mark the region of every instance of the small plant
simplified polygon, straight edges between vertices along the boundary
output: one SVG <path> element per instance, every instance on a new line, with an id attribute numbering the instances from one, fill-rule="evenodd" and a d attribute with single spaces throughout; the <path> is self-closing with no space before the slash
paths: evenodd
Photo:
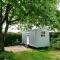
<path id="1" fill-rule="evenodd" d="M 0 60 L 12 60 L 13 58 L 13 53 L 11 52 L 0 52 Z"/>

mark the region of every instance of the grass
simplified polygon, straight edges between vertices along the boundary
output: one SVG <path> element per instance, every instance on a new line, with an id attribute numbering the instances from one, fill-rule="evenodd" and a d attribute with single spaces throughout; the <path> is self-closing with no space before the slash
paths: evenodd
<path id="1" fill-rule="evenodd" d="M 9 58 L 9 60 L 60 60 L 60 57 L 59 59 L 60 55 L 59 51 L 55 51 L 43 50 L 31 50 L 29 51 L 17 52 L 16 53 L 8 52 L 2 52 L 1 51 L 0 56 L 3 55 L 5 57 Z"/>
<path id="2" fill-rule="evenodd" d="M 10 60 L 14 60 L 13 59 L 14 54 L 11 52 L 5 52 L 7 51 L 4 52 L 0 51 L 0 60 L 4 60 L 5 58 Z"/>
<path id="3" fill-rule="evenodd" d="M 47 51 L 24 51 L 26 52 L 16 53 L 15 56 L 15 60 L 46 60 L 50 59 L 50 58 Z"/>

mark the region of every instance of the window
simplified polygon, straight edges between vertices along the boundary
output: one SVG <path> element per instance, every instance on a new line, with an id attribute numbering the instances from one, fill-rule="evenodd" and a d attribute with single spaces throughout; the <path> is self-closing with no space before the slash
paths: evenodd
<path id="1" fill-rule="evenodd" d="M 41 32 L 41 37 L 45 37 L 45 32 Z"/>

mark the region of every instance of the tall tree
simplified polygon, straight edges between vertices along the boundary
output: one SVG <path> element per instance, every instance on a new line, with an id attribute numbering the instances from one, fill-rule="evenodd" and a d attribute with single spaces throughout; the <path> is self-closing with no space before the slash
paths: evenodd
<path id="1" fill-rule="evenodd" d="M 3 21 L 2 20 L 2 1 L 0 1 L 0 49 L 3 50 L 3 39 L 2 28 Z"/>

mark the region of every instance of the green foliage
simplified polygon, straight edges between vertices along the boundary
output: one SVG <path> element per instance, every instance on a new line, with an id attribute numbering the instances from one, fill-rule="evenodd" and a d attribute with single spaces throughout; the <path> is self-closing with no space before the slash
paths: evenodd
<path id="1" fill-rule="evenodd" d="M 50 34 L 51 38 L 58 38 L 60 36 L 60 32 L 51 32 Z"/>
<path id="2" fill-rule="evenodd" d="M 54 32 L 50 33 L 50 34 L 51 46 L 56 48 L 60 48 L 60 32 Z"/>
<path id="3" fill-rule="evenodd" d="M 14 20 L 15 20 L 14 23 L 16 21 L 20 21 L 20 23 L 25 24 L 30 24 L 28 23 L 36 25 L 38 24 L 39 25 L 48 25 L 53 24 L 56 19 L 56 15 L 55 17 L 56 12 L 55 9 L 56 11 L 57 1 L 58 0 L 3 0 L 2 2 L 4 3 L 2 4 L 6 4 L 4 6 L 8 4 L 10 4 L 12 7 L 10 13 L 9 11 L 10 16 L 9 17 L 13 16 Z M 10 21 L 12 24 L 13 22 L 13 20 L 12 18 Z M 4 9 L 3 8 L 3 10 L 4 10 Z M 15 17 L 16 18 L 14 18 L 14 17 Z M 17 19 L 18 20 L 16 20 L 16 19 Z"/>
<path id="4" fill-rule="evenodd" d="M 11 52 L 0 52 L 0 60 L 2 60 L 6 59 L 11 60 L 12 59 L 13 60 L 13 55 L 15 55 Z"/>
<path id="5" fill-rule="evenodd" d="M 55 26 L 53 27 L 58 27 L 56 28 L 60 30 L 60 11 L 56 10 L 56 16 L 57 20 Z"/>
<path id="6" fill-rule="evenodd" d="M 22 37 L 21 33 L 8 33 L 6 38 L 4 42 L 5 46 L 13 45 L 21 43 L 22 39 Z"/>
<path id="7" fill-rule="evenodd" d="M 56 9 L 56 2 L 57 2 L 57 0 L 50 0 L 50 1 L 49 0 L 36 0 L 34 1 L 33 0 L 30 2 L 31 3 L 31 5 L 25 6 L 25 4 L 23 5 L 25 9 L 26 8 L 26 10 L 28 10 L 29 12 L 27 16 L 26 15 L 23 16 L 27 19 L 22 22 L 27 22 L 27 25 L 28 23 L 32 23 L 36 25 L 38 24 L 38 25 L 50 25 L 51 26 L 51 24 L 53 24 L 56 19 L 56 17 L 55 14 L 56 12 L 55 12 L 55 9 Z M 28 7 L 27 9 L 26 7 Z M 23 2 L 22 2 L 23 3 Z M 30 9 L 29 9 L 30 8 Z"/>

